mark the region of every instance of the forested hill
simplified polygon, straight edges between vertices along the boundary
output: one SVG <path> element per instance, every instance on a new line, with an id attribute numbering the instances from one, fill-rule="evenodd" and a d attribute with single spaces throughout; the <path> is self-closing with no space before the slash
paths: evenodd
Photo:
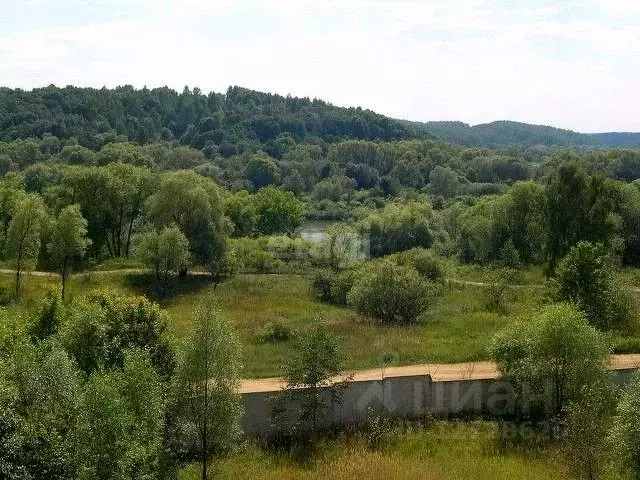
<path id="1" fill-rule="evenodd" d="M 200 149 L 214 149 L 224 156 L 229 156 L 257 145 L 276 158 L 280 157 L 279 151 L 292 142 L 315 140 L 331 142 L 343 139 L 388 140 L 408 139 L 417 135 L 413 129 L 402 122 L 359 108 L 340 108 L 320 100 L 267 94 L 238 87 L 230 87 L 225 94 L 212 93 L 204 94 L 197 88 L 179 93 L 166 87 L 153 89 L 136 89 L 126 86 L 110 89 L 102 89 L 50 86 L 29 91 L 0 88 L 0 140 L 14 140 L 51 134 L 61 139 L 76 138 L 81 145 L 96 149 L 108 140 L 108 136 L 118 135 L 140 143 L 174 139 L 185 145 Z"/>
<path id="2" fill-rule="evenodd" d="M 74 138 L 81 145 L 96 150 L 115 140 L 129 140 L 144 144 L 160 140 L 175 140 L 183 145 L 202 150 L 208 158 L 218 153 L 226 158 L 238 153 L 261 149 L 277 159 L 293 144 L 303 142 L 332 142 L 349 139 L 390 141 L 417 138 L 437 138 L 464 146 L 498 148 L 505 147 L 526 148 L 539 145 L 577 147 L 640 147 L 640 133 L 608 133 L 586 134 L 551 127 L 507 121 L 500 121 L 473 126 L 460 122 L 412 122 L 393 119 L 362 108 L 337 107 L 320 100 L 263 93 L 239 87 L 230 87 L 225 94 L 215 93 L 204 94 L 197 88 L 184 90 L 180 93 L 168 88 L 138 89 L 128 86 L 106 89 L 49 86 L 28 91 L 17 89 L 0 88 L 0 141 L 41 137 L 48 133 L 62 140 Z"/>
<path id="3" fill-rule="evenodd" d="M 406 125 L 416 130 L 417 134 L 426 134 L 464 146 L 497 148 L 513 146 L 522 147 L 530 147 L 538 145 L 576 147 L 640 147 L 640 133 L 619 132 L 587 134 L 541 125 L 535 125 L 510 121 L 499 121 L 471 126 L 463 122 L 449 121 L 433 122 L 406 122 Z"/>

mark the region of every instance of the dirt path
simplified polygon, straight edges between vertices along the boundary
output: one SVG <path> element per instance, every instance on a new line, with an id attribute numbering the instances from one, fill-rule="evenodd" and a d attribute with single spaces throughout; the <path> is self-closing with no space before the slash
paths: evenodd
<path id="1" fill-rule="evenodd" d="M 496 365 L 489 361 L 480 361 L 478 362 L 471 362 L 447 364 L 424 364 L 361 370 L 350 372 L 345 372 L 345 375 L 337 380 L 349 379 L 353 381 L 362 381 L 381 380 L 382 378 L 408 376 L 429 375 L 436 381 L 498 378 L 499 374 Z M 241 381 L 240 393 L 273 392 L 281 390 L 285 385 L 282 378 L 251 379 L 246 379 Z M 626 354 L 622 355 L 613 355 L 609 370 L 620 370 L 634 368 L 640 368 L 640 354 Z"/>

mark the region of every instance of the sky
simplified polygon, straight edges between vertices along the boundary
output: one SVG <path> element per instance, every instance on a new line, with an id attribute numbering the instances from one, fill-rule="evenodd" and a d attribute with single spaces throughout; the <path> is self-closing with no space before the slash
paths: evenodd
<path id="1" fill-rule="evenodd" d="M 458 120 L 474 124 L 506 119 L 586 131 L 640 131 L 640 0 L 323 0 L 188 0 L 168 2 L 157 0 L 56 0 L 0 0 L 0 86 L 29 89 L 51 84 L 102 87 L 130 84 L 136 87 L 197 87 L 204 91 L 224 92 L 230 84 L 275 93 L 319 98 L 341 106 L 361 106 L 389 116 L 419 121 Z"/>

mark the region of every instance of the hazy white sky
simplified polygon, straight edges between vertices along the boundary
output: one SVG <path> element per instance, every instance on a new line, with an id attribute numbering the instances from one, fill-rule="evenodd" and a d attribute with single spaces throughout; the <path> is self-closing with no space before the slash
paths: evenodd
<path id="1" fill-rule="evenodd" d="M 583 131 L 640 131 L 640 0 L 345 0 L 341 1 L 279 0 L 189 0 L 170 2 L 148 0 L 42 1 L 0 0 L 0 86 L 29 88 L 51 84 L 108 87 L 124 84 L 153 87 L 166 85 L 181 90 L 185 85 L 223 93 L 230 84 L 264 91 L 321 98 L 341 106 L 362 106 L 391 116 L 416 120 L 461 120 L 472 124 L 504 119 L 546 124 Z"/>

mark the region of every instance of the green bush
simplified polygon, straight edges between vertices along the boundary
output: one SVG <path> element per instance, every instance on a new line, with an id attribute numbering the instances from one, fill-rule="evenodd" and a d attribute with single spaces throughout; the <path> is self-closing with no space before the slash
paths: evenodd
<path id="1" fill-rule="evenodd" d="M 422 276 L 431 281 L 436 282 L 442 281 L 444 277 L 444 271 L 441 263 L 430 250 L 422 248 L 412 248 L 412 249 L 389 256 L 389 258 L 399 265 L 410 266 L 416 269 Z"/>
<path id="2" fill-rule="evenodd" d="M 579 242 L 560 263 L 557 269 L 557 274 L 553 285 L 555 299 L 559 301 L 568 301 L 576 304 L 586 315 L 591 324 L 603 329 L 618 329 L 629 325 L 631 321 L 633 312 L 631 300 L 617 283 L 607 257 L 601 246 L 586 242 Z"/>
<path id="3" fill-rule="evenodd" d="M 400 266 L 388 260 L 377 263 L 372 263 L 354 283 L 353 287 L 347 296 L 348 303 L 354 307 L 357 311 L 386 323 L 410 323 L 415 321 L 430 305 L 435 292 L 434 284 L 424 279 L 413 267 Z"/>
<path id="4" fill-rule="evenodd" d="M 281 320 L 277 319 L 276 321 L 268 322 L 263 326 L 260 338 L 263 343 L 275 343 L 284 342 L 292 339 L 294 335 L 292 329 Z"/>
<path id="5" fill-rule="evenodd" d="M 313 287 L 317 298 L 325 302 L 332 302 L 333 298 L 332 293 L 332 287 L 336 279 L 337 275 L 334 271 L 327 269 L 320 269 L 314 274 L 313 283 Z"/>
<path id="6" fill-rule="evenodd" d="M 361 269 L 347 269 L 339 272 L 335 277 L 331 287 L 331 295 L 332 303 L 339 305 L 347 305 L 347 297 L 353 286 L 358 276 Z"/>

